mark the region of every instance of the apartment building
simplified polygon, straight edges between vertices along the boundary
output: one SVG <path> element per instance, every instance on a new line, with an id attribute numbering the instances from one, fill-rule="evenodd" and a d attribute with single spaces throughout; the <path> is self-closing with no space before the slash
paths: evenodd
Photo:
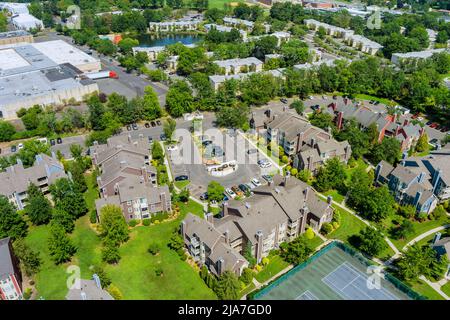
<path id="1" fill-rule="evenodd" d="M 240 81 L 248 77 L 253 74 L 258 73 L 256 72 L 250 72 L 246 73 L 242 73 L 225 75 L 215 75 L 209 76 L 209 81 L 216 92 L 219 89 L 220 85 L 224 83 L 225 81 L 234 79 L 235 80 Z M 276 78 L 279 78 L 284 79 L 284 68 L 281 68 L 277 69 L 264 71 L 260 71 L 260 73 L 269 74 Z"/>
<path id="2" fill-rule="evenodd" d="M 276 175 L 270 184 L 253 189 L 254 194 L 243 201 L 232 200 L 223 204 L 221 218 L 215 218 L 209 213 L 204 220 L 190 213 L 182 223 L 181 230 L 186 248 L 197 263 L 207 266 L 212 273 L 219 275 L 228 269 L 239 275 L 248 264 L 243 255 L 247 247 L 259 263 L 271 250 L 279 248 L 280 244 L 294 239 L 306 230 L 307 225 L 318 231 L 324 222 L 331 222 L 333 215 L 330 197 L 327 202 L 322 201 L 308 185 L 294 178 Z"/>
<path id="3" fill-rule="evenodd" d="M 268 143 L 275 142 L 282 147 L 285 153 L 294 160 L 293 166 L 300 170 L 307 169 L 314 173 L 329 159 L 335 157 L 339 158 L 342 162 L 347 163 L 351 155 L 351 147 L 347 141 L 339 142 L 333 139 L 331 132 L 313 126 L 305 119 L 298 115 L 287 113 L 274 116 L 273 120 L 267 123 L 267 133 L 266 138 Z"/>
<path id="4" fill-rule="evenodd" d="M 0 300 L 22 300 L 22 278 L 19 266 L 19 261 L 14 254 L 10 238 L 0 239 Z"/>
<path id="5" fill-rule="evenodd" d="M 131 136 L 125 137 L 118 136 L 110 138 L 105 145 L 100 145 L 96 143 L 91 147 L 90 152 L 93 163 L 100 170 L 100 174 L 97 180 L 101 198 L 96 201 L 97 216 L 100 218 L 101 208 L 106 205 L 115 205 L 120 207 L 125 218 L 128 221 L 132 219 L 145 219 L 158 212 L 171 212 L 171 196 L 168 186 L 157 186 L 157 170 L 150 163 L 150 158 L 149 154 L 150 144 L 143 136 L 133 140 Z"/>
<path id="6" fill-rule="evenodd" d="M 220 67 L 224 75 L 231 75 L 229 74 L 235 75 L 240 73 L 257 72 L 262 71 L 263 66 L 263 62 L 258 59 L 254 57 L 249 57 L 241 59 L 237 58 L 235 59 L 221 60 L 217 60 L 213 62 Z"/>
<path id="7" fill-rule="evenodd" d="M 439 49 L 435 49 L 420 51 L 404 53 L 393 53 L 391 58 L 391 62 L 397 65 L 409 63 L 407 64 L 414 64 L 418 62 L 418 61 L 425 60 L 430 58 L 435 54 L 437 54 L 445 52 L 450 54 L 450 50 L 448 49 L 443 48 Z"/>
<path id="8" fill-rule="evenodd" d="M 163 32 L 186 31 L 193 31 L 198 29 L 202 22 L 202 19 L 194 19 L 192 20 L 181 20 L 161 22 L 150 22 L 149 25 L 149 31 L 152 32 Z"/>
<path id="9" fill-rule="evenodd" d="M 209 32 L 214 29 L 220 32 L 231 32 L 234 28 L 228 26 L 213 24 L 205 24 L 204 27 L 207 32 Z M 247 31 L 240 29 L 235 29 L 238 30 L 243 40 L 246 40 L 248 35 Z"/>
<path id="10" fill-rule="evenodd" d="M 18 158 L 16 164 L 6 168 L 5 171 L 0 173 L 0 194 L 6 196 L 10 202 L 16 206 L 18 210 L 22 210 L 26 206 L 27 196 L 27 189 L 31 183 L 35 184 L 45 194 L 49 194 L 49 186 L 58 179 L 63 178 L 68 178 L 64 170 L 64 166 L 57 160 L 53 153 L 51 157 L 45 154 L 40 154 L 35 156 L 35 162 L 32 167 L 25 168 L 21 160 Z"/>
<path id="11" fill-rule="evenodd" d="M 450 198 L 450 155 L 443 153 L 438 153 L 420 157 L 411 157 L 407 158 L 405 154 L 399 165 L 395 168 L 387 162 L 383 161 L 378 164 L 375 171 L 375 183 L 379 185 L 387 185 L 397 201 L 402 204 L 410 204 L 415 206 L 418 212 L 423 212 L 428 213 L 432 212 L 439 201 L 444 201 Z"/>

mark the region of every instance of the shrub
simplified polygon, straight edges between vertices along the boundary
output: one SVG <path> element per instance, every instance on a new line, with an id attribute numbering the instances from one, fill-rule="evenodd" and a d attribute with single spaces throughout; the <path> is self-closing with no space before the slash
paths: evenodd
<path id="1" fill-rule="evenodd" d="M 32 289 L 30 288 L 25 288 L 27 289 L 23 292 L 23 296 L 24 300 L 29 300 L 31 296 L 32 292 Z"/>
<path id="2" fill-rule="evenodd" d="M 421 222 L 425 221 L 426 219 L 427 221 L 428 215 L 428 214 L 424 212 L 421 212 L 416 215 L 416 219 Z"/>
<path id="3" fill-rule="evenodd" d="M 312 240 L 315 236 L 314 232 L 312 228 L 308 228 L 305 233 L 305 237 L 309 240 Z"/>
<path id="4" fill-rule="evenodd" d="M 246 285 L 248 285 L 252 282 L 254 275 L 252 270 L 248 268 L 245 268 L 242 273 L 242 274 L 239 279 L 241 281 Z"/>
<path id="5" fill-rule="evenodd" d="M 284 155 L 283 155 L 281 159 L 282 162 L 284 163 L 288 163 L 289 159 L 288 156 Z"/>
<path id="6" fill-rule="evenodd" d="M 151 219 L 144 219 L 143 221 L 143 225 L 146 226 L 150 226 L 151 222 Z"/>
<path id="7" fill-rule="evenodd" d="M 269 258 L 266 257 L 262 259 L 262 263 L 264 266 L 268 265 L 270 261 Z"/>
<path id="8" fill-rule="evenodd" d="M 161 268 L 157 268 L 155 271 L 155 275 L 159 277 L 163 275 L 163 269 Z"/>
<path id="9" fill-rule="evenodd" d="M 440 219 L 444 216 L 446 215 L 446 211 L 443 205 L 438 205 L 432 213 L 432 215 L 435 220 L 439 220 Z"/>
<path id="10" fill-rule="evenodd" d="M 259 273 L 262 269 L 262 266 L 258 264 L 255 266 L 255 268 Z"/>
<path id="11" fill-rule="evenodd" d="M 333 221 L 332 224 L 333 228 L 335 229 L 339 228 L 340 224 L 336 221 Z"/>
<path id="12" fill-rule="evenodd" d="M 97 223 L 97 214 L 95 210 L 92 210 L 90 214 L 90 221 L 92 224 Z"/>
<path id="13" fill-rule="evenodd" d="M 114 264 L 119 262 L 121 257 L 120 258 L 120 254 L 118 248 L 111 244 L 112 243 L 107 243 L 104 248 L 103 247 L 101 253 L 102 259 L 103 261 L 110 264 Z"/>
<path id="14" fill-rule="evenodd" d="M 339 212 L 337 211 L 335 211 L 333 217 L 333 219 L 332 220 L 340 224 L 341 220 L 341 216 Z"/>
<path id="15" fill-rule="evenodd" d="M 123 296 L 121 292 L 117 287 L 112 284 L 108 287 L 107 291 L 111 294 L 110 295 L 116 300 L 122 300 L 123 298 Z"/>
<path id="16" fill-rule="evenodd" d="M 333 231 L 333 226 L 329 223 L 325 223 L 322 225 L 321 232 L 326 235 L 327 235 Z"/>
<path id="17" fill-rule="evenodd" d="M 148 252 L 153 255 L 157 255 L 160 251 L 160 249 L 158 245 L 154 243 L 150 245 L 148 249 Z"/>
<path id="18" fill-rule="evenodd" d="M 293 177 L 297 176 L 298 172 L 298 169 L 294 168 L 292 168 L 290 172 L 292 176 L 295 176 Z"/>
<path id="19" fill-rule="evenodd" d="M 133 219 L 129 221 L 128 224 L 130 227 L 135 227 L 138 223 L 139 222 L 135 219 Z"/>

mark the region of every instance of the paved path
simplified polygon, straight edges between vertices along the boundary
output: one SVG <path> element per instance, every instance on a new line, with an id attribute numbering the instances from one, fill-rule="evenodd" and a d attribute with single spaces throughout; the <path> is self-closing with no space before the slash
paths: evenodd
<path id="1" fill-rule="evenodd" d="M 407 248 L 408 247 L 425 238 L 428 236 L 433 234 L 439 231 L 446 230 L 444 229 L 450 228 L 450 224 L 445 224 L 447 225 L 440 226 L 423 233 L 418 236 L 409 242 L 404 246 L 402 250 L 406 250 Z"/>
<path id="2" fill-rule="evenodd" d="M 440 295 L 446 300 L 450 300 L 450 297 L 445 294 L 440 288 L 440 286 L 438 283 L 434 283 L 430 281 L 424 276 L 423 275 L 419 277 L 421 280 L 425 282 L 431 287 Z"/>

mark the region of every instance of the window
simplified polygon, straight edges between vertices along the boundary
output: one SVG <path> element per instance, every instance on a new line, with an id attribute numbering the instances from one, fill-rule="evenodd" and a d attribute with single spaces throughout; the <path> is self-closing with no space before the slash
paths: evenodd
<path id="1" fill-rule="evenodd" d="M 132 203 L 132 201 L 127 201 L 127 205 L 130 206 Z"/>
<path id="2" fill-rule="evenodd" d="M 128 213 L 131 213 L 132 212 L 132 208 L 130 206 L 128 209 Z"/>

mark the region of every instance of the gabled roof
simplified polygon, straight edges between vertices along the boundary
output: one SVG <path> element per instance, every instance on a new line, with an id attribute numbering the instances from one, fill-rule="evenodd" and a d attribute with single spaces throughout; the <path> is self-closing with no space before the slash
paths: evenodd
<path id="1" fill-rule="evenodd" d="M 11 274 L 14 274 L 15 272 L 12 258 L 12 254 L 10 250 L 10 238 L 5 238 L 0 240 L 0 280 L 1 280 L 7 277 Z"/>

